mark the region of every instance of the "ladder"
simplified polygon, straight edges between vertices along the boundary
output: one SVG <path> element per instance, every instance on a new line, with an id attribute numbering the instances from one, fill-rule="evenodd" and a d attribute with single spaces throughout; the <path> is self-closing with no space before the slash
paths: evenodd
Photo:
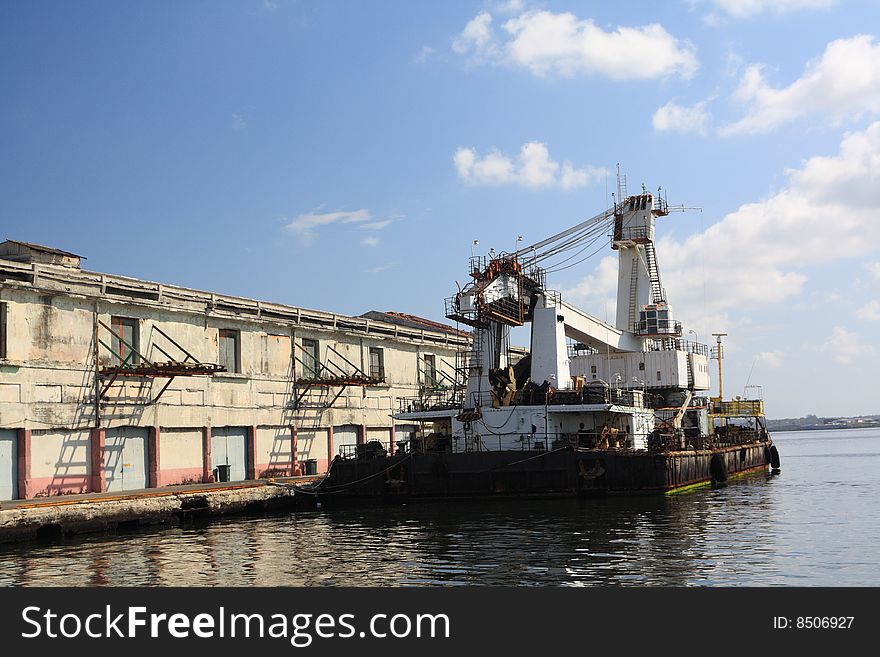
<path id="1" fill-rule="evenodd" d="M 646 264 L 648 268 L 648 272 L 651 286 L 651 291 L 652 303 L 661 303 L 665 302 L 665 293 L 662 287 L 656 255 L 653 242 L 649 242 L 644 243 Z"/>
<path id="2" fill-rule="evenodd" d="M 639 259 L 634 257 L 632 261 L 630 290 L 629 309 L 629 326 L 630 330 L 634 330 L 637 322 L 637 293 L 638 277 Z"/>

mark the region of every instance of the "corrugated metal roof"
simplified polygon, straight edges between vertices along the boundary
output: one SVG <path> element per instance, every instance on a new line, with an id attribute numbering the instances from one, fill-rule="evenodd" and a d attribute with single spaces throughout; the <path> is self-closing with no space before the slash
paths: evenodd
<path id="1" fill-rule="evenodd" d="M 470 333 L 465 331 L 460 330 L 448 325 L 414 315 L 405 313 L 390 311 L 370 311 L 361 315 L 362 318 L 371 319 L 397 324 L 411 328 L 419 328 L 443 332 L 462 337 L 470 337 Z"/>
<path id="2" fill-rule="evenodd" d="M 85 257 L 80 255 L 55 248 L 42 245 L 15 240 L 10 239 L 6 239 L 4 243 L 11 243 L 26 247 L 33 250 L 51 254 L 67 256 L 85 259 Z"/>

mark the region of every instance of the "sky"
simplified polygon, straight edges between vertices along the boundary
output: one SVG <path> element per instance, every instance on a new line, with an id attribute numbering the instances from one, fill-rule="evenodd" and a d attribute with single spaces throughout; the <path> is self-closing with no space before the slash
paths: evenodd
<path id="1" fill-rule="evenodd" d="M 688 337 L 707 343 L 712 332 L 726 332 L 725 394 L 741 394 L 746 384 L 762 385 L 769 416 L 880 414 L 876 379 L 880 361 L 880 4 L 872 0 L 673 0 L 666 2 L 463 1 L 456 2 L 251 0 L 150 2 L 6 0 L 0 8 L 0 237 L 47 244 L 84 255 L 87 269 L 348 314 L 394 309 L 443 321 L 443 299 L 464 283 L 474 239 L 480 254 L 536 242 L 606 209 L 619 163 L 631 192 L 662 187 L 670 204 L 693 208 L 658 220 L 658 261 L 670 302 Z M 547 281 L 568 301 L 601 318 L 614 316 L 616 261 L 610 247 Z"/>

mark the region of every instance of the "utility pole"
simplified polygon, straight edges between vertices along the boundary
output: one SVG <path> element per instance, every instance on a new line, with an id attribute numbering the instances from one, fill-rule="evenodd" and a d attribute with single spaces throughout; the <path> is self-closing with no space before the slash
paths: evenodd
<path id="1" fill-rule="evenodd" d="M 719 402 L 723 401 L 722 365 L 723 351 L 721 338 L 728 335 L 725 333 L 715 333 L 711 334 L 717 339 L 716 353 L 718 369 L 718 383 L 719 389 L 718 400 Z"/>

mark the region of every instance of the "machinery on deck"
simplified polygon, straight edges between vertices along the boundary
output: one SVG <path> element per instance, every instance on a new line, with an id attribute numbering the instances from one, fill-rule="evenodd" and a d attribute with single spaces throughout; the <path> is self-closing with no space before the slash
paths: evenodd
<path id="1" fill-rule="evenodd" d="M 728 473 L 778 466 L 778 454 L 767 433 L 761 398 L 723 400 L 720 389 L 722 348 L 720 335 L 711 354 L 719 364 L 719 397 L 709 398 L 709 346 L 685 339 L 662 284 L 655 244 L 655 221 L 672 210 L 659 193 L 625 194 L 625 182 L 618 177 L 617 201 L 606 211 L 548 238 L 513 252 L 470 257 L 468 283 L 445 302 L 446 317 L 473 328 L 472 348 L 458 360 L 456 398 L 435 403 L 428 397 L 400 399 L 395 419 L 422 425 L 422 431 L 398 445 L 398 453 L 374 464 L 375 476 L 409 495 L 517 492 L 524 493 L 665 491 L 704 481 L 725 481 Z M 609 245 L 618 257 L 617 303 L 614 324 L 576 308 L 547 286 L 547 275 L 575 265 Z M 528 325 L 531 345 L 526 356 L 517 359 L 510 345 L 510 330 Z M 343 486 L 353 476 L 341 462 L 330 473 L 331 486 Z M 389 489 L 377 484 L 363 493 L 378 494 Z M 394 464 L 412 458 L 408 466 Z"/>

